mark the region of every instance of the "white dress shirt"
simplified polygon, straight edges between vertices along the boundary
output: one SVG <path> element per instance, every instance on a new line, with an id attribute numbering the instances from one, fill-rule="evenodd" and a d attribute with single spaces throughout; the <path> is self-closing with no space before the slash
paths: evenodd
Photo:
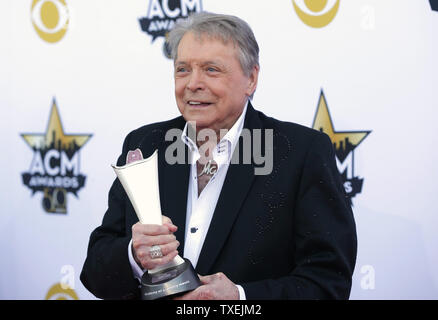
<path id="1" fill-rule="evenodd" d="M 184 128 L 181 138 L 190 150 L 189 159 L 191 165 L 187 199 L 186 219 L 186 223 L 184 247 L 184 257 L 190 260 L 194 268 L 196 267 L 200 253 L 212 219 L 213 215 L 226 175 L 234 149 L 238 142 L 243 126 L 248 103 L 246 103 L 244 110 L 230 130 L 224 136 L 213 150 L 212 157 L 216 162 L 218 167 L 216 172 L 211 178 L 198 197 L 198 192 L 197 169 L 196 162 L 201 156 L 198 148 L 196 144 L 187 134 L 187 122 Z M 128 247 L 128 255 L 133 270 L 134 276 L 140 280 L 145 270 L 142 270 L 135 261 L 132 255 L 132 239 Z M 237 285 L 239 292 L 240 299 L 245 301 L 246 297 L 243 288 L 239 285 Z"/>

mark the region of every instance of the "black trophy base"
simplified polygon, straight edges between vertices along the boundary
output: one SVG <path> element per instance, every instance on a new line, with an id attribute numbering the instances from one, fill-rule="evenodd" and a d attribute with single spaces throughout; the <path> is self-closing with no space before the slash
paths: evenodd
<path id="1" fill-rule="evenodd" d="M 168 298 L 172 296 L 176 296 L 195 289 L 201 285 L 201 282 L 192 265 L 188 259 L 183 259 L 186 261 L 178 266 L 163 270 L 154 274 L 150 274 L 147 272 L 142 276 L 141 285 L 141 294 L 142 300 L 152 300 Z"/>

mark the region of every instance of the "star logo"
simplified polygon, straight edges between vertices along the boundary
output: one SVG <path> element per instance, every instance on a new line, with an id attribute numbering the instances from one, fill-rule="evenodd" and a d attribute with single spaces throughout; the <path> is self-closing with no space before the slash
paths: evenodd
<path id="1" fill-rule="evenodd" d="M 33 194 L 39 191 L 44 192 L 43 203 L 43 207 L 47 213 L 66 213 L 66 197 L 68 192 L 73 193 L 77 198 L 77 191 L 84 186 L 86 177 L 79 173 L 79 151 L 91 137 L 91 134 L 66 134 L 63 129 L 56 101 L 57 100 L 53 99 L 48 125 L 45 133 L 21 134 L 22 137 L 29 146 L 35 152 L 29 172 L 22 173 L 23 183 L 32 190 Z"/>
<path id="2" fill-rule="evenodd" d="M 89 139 L 92 135 L 88 134 L 84 135 L 69 135 L 65 134 L 62 125 L 58 109 L 55 98 L 54 98 L 52 102 L 51 113 L 49 118 L 49 122 L 47 128 L 46 133 L 40 134 L 23 134 L 21 135 L 30 147 L 34 149 L 40 149 L 52 147 L 56 147 L 59 149 L 63 149 L 76 148 L 79 150 Z"/>
<path id="3" fill-rule="evenodd" d="M 354 174 L 354 151 L 360 144 L 372 131 L 336 131 L 334 127 L 332 119 L 330 115 L 326 99 L 323 91 L 321 91 L 317 109 L 313 123 L 312 128 L 325 133 L 329 136 L 333 144 L 335 151 L 337 166 L 344 182 L 344 187 L 350 200 L 353 197 L 362 190 L 363 180 Z"/>

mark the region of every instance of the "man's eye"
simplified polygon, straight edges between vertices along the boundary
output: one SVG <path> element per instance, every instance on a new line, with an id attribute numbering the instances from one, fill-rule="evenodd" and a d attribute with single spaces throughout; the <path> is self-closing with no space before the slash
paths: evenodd
<path id="1" fill-rule="evenodd" d="M 207 70 L 209 72 L 217 72 L 218 70 L 217 69 L 212 67 L 208 67 Z"/>
<path id="2" fill-rule="evenodd" d="M 186 72 L 186 68 L 182 67 L 180 67 L 176 69 L 176 73 L 177 72 L 179 73 Z"/>

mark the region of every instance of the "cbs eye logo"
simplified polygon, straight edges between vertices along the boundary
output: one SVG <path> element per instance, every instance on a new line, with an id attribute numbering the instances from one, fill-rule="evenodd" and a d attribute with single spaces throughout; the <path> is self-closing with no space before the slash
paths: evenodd
<path id="1" fill-rule="evenodd" d="M 69 12 L 65 0 L 33 0 L 31 8 L 31 19 L 35 30 L 42 39 L 50 43 L 54 43 L 57 42 L 63 38 L 67 30 L 69 22 Z"/>
<path id="2" fill-rule="evenodd" d="M 79 300 L 79 298 L 74 290 L 67 285 L 66 285 L 62 283 L 57 283 L 50 288 L 46 295 L 45 300 Z"/>
<path id="3" fill-rule="evenodd" d="M 340 0 L 292 0 L 293 5 L 296 12 L 299 18 L 307 25 L 314 28 L 321 28 L 327 26 L 335 17 L 337 13 L 339 8 Z"/>

